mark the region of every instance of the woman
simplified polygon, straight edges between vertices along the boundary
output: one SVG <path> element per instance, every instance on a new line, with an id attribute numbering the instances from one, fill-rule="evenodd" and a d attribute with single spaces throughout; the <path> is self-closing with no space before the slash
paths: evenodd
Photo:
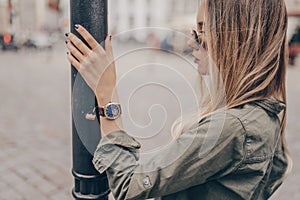
<path id="1" fill-rule="evenodd" d="M 290 170 L 291 165 L 285 141 L 284 132 L 286 120 L 286 99 L 285 76 L 287 56 L 286 45 L 287 15 L 284 0 L 273 1 L 249 0 L 203 0 L 198 12 L 197 23 L 198 31 L 194 31 L 194 37 L 189 41 L 189 45 L 194 48 L 193 55 L 201 74 L 209 75 L 212 79 L 210 94 L 202 101 L 201 112 L 192 116 L 187 120 L 178 120 L 173 127 L 174 141 L 160 153 L 143 163 L 139 163 L 139 152 L 140 144 L 123 130 L 122 125 L 116 87 L 116 76 L 110 39 L 107 37 L 104 50 L 82 26 L 76 24 L 76 29 L 88 43 L 89 47 L 72 34 L 67 34 L 67 46 L 69 50 L 68 59 L 78 70 L 95 93 L 99 104 L 103 106 L 107 105 L 106 109 L 100 109 L 102 138 L 94 154 L 93 164 L 100 173 L 106 171 L 109 181 L 110 188 L 116 199 L 144 199 L 154 197 L 160 197 L 164 199 L 196 200 L 237 199 L 268 199 L 280 185 Z"/>

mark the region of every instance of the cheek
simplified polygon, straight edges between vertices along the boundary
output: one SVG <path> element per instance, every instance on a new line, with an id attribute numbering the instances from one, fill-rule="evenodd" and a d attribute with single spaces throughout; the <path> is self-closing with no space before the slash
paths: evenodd
<path id="1" fill-rule="evenodd" d="M 208 63 L 206 63 L 199 61 L 198 64 L 198 72 L 202 75 L 208 75 L 209 73 L 209 67 Z"/>
<path id="2" fill-rule="evenodd" d="M 198 59 L 197 63 L 198 67 L 198 72 L 203 75 L 208 74 L 209 72 L 209 58 L 207 52 L 203 49 L 199 49 L 201 50 L 195 51 L 194 50 L 193 55 Z"/>
<path id="3" fill-rule="evenodd" d="M 199 59 L 203 59 L 207 57 L 208 56 L 207 52 L 204 48 L 200 47 L 201 48 L 196 49 L 198 50 L 194 49 L 193 53 L 193 57 L 194 56 Z"/>

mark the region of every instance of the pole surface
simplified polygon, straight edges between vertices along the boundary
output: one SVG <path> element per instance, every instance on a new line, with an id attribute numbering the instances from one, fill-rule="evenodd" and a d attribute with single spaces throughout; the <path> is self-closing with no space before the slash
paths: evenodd
<path id="1" fill-rule="evenodd" d="M 74 67 L 72 67 L 71 75 L 72 87 L 72 142 L 73 164 L 72 173 L 75 181 L 75 185 L 72 191 L 72 194 L 75 199 L 82 200 L 107 200 L 110 191 L 105 173 L 100 175 L 94 167 L 92 163 L 93 155 L 92 155 L 100 139 L 100 134 L 99 119 L 98 120 L 91 121 L 85 118 L 86 114 L 91 113 L 92 109 L 97 105 L 94 94 L 84 81 L 80 75 Z M 76 31 L 74 25 L 76 24 L 80 24 L 86 28 L 95 38 L 102 45 L 107 33 L 107 0 L 70 0 L 71 10 L 71 32 L 73 33 L 82 39 Z"/>

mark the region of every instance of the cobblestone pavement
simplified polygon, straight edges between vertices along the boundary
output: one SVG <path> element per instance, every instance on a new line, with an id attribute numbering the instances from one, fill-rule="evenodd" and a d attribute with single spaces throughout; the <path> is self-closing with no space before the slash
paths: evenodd
<path id="1" fill-rule="evenodd" d="M 71 140 L 70 127 L 70 92 L 69 88 L 70 82 L 69 69 L 66 61 L 63 57 L 63 52 L 50 51 L 40 52 L 35 51 L 25 52 L 22 51 L 16 54 L 12 52 L 1 52 L 0 57 L 1 62 L 0 73 L 0 93 L 1 97 L 0 116 L 0 199 L 71 199 L 70 193 L 72 185 L 71 168 L 71 150 L 70 144 Z"/>
<path id="2" fill-rule="evenodd" d="M 70 110 L 70 70 L 66 60 L 63 46 L 61 45 L 51 51 L 38 52 L 34 51 L 29 52 L 21 51 L 17 54 L 12 52 L 0 52 L 0 93 L 1 97 L 0 110 L 0 200 L 16 200 L 20 199 L 33 200 L 51 199 L 56 200 L 72 199 L 71 192 L 73 185 L 73 179 L 71 173 L 71 143 Z M 300 63 L 298 67 L 289 67 L 288 72 L 288 96 L 289 106 L 287 131 L 290 148 L 294 158 L 294 167 L 292 173 L 272 199 L 286 199 L 295 200 L 300 199 L 300 159 L 300 123 L 298 122 L 300 109 L 297 105 L 300 97 Z"/>

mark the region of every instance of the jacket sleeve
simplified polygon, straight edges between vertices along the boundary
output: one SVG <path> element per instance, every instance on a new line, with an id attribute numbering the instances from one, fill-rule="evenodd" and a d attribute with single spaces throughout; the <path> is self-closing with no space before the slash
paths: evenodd
<path id="1" fill-rule="evenodd" d="M 282 147 L 282 145 L 281 138 L 280 138 L 274 154 L 272 165 L 272 167 L 268 181 L 266 185 L 268 185 L 267 186 L 264 192 L 264 198 L 268 199 L 280 186 L 281 185 L 283 180 L 279 182 L 277 181 L 283 178 L 287 169 L 288 165 L 288 161 L 287 156 Z"/>
<path id="2" fill-rule="evenodd" d="M 111 190 L 116 200 L 133 199 L 144 199 L 163 196 L 174 193 L 205 182 L 211 180 L 224 176 L 234 171 L 244 159 L 244 130 L 242 125 L 236 117 L 228 114 L 215 114 L 199 122 L 196 127 L 184 133 L 165 147 L 148 157 L 144 161 L 139 160 L 139 151 L 140 145 L 134 138 L 130 136 L 124 131 L 115 131 L 102 138 L 94 154 L 93 164 L 100 173 L 106 171 L 108 178 Z"/>

